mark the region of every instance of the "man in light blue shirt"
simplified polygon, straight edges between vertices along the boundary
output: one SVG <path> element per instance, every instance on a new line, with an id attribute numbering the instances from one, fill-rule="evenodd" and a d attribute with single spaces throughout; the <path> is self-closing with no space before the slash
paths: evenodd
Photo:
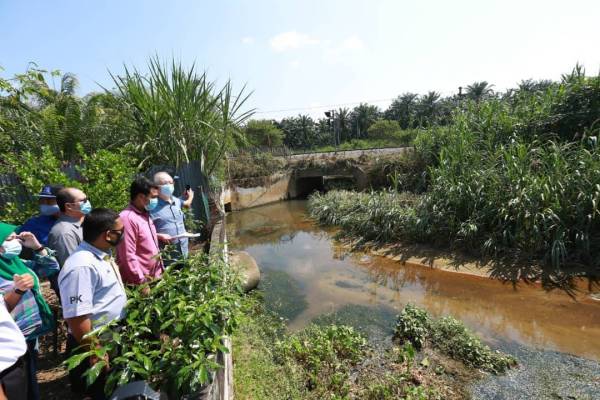
<path id="1" fill-rule="evenodd" d="M 124 227 L 117 213 L 112 210 L 99 208 L 93 210 L 85 217 L 82 227 L 84 240 L 68 258 L 60 272 L 58 280 L 63 314 L 68 326 L 67 351 L 72 355 L 85 351 L 89 343 L 85 335 L 93 330 L 114 320 L 123 318 L 127 301 L 125 289 L 117 266 L 110 253 L 123 237 Z M 69 371 L 72 390 L 79 394 L 85 394 L 95 399 L 104 399 L 105 372 L 92 386 L 86 387 L 85 378 L 81 375 L 98 360 L 90 359 L 85 360 L 77 367 Z"/>
<path id="2" fill-rule="evenodd" d="M 190 189 L 185 191 L 183 198 L 178 198 L 173 196 L 174 190 L 174 182 L 172 177 L 166 172 L 159 172 L 154 175 L 154 183 L 160 188 L 158 205 L 149 213 L 157 230 L 157 235 L 160 242 L 164 244 L 173 244 L 175 247 L 174 252 L 165 257 L 165 262 L 170 258 L 174 260 L 182 258 L 187 258 L 189 251 L 189 240 L 187 237 L 177 238 L 173 238 L 186 233 L 184 222 L 185 216 L 182 208 L 190 208 L 194 197 L 194 192 Z"/>

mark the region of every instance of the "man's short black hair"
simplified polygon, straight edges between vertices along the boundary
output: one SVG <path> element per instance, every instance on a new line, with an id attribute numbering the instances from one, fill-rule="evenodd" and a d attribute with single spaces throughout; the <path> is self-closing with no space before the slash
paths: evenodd
<path id="1" fill-rule="evenodd" d="M 114 228 L 116 221 L 119 217 L 119 214 L 113 210 L 105 208 L 95 208 L 90 213 L 85 216 L 82 226 L 83 234 L 83 238 L 86 242 L 90 243 L 94 241 L 103 233 Z"/>
<path id="2" fill-rule="evenodd" d="M 68 188 L 63 188 L 59 190 L 56 194 L 56 198 L 57 204 L 58 205 L 61 212 L 65 212 L 66 211 L 65 206 L 65 204 L 74 202 L 75 198 L 73 195 L 71 188 L 66 187 Z"/>
<path id="3" fill-rule="evenodd" d="M 146 177 L 140 176 L 133 181 L 130 187 L 130 201 L 134 201 L 137 195 L 140 194 L 149 195 L 152 189 L 158 189 L 158 186 L 156 185 Z"/>

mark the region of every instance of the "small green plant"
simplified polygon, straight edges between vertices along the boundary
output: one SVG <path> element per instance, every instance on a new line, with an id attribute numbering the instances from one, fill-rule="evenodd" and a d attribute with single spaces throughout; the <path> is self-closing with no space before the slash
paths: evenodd
<path id="1" fill-rule="evenodd" d="M 411 304 L 407 304 L 399 316 L 395 329 L 394 337 L 403 342 L 408 342 L 415 346 L 417 350 L 421 349 L 428 335 L 431 325 L 430 317 L 426 311 Z"/>
<path id="2" fill-rule="evenodd" d="M 366 339 L 351 327 L 339 325 L 322 326 L 312 325 L 276 344 L 281 357 L 292 359 L 304 368 L 307 387 L 312 390 L 330 392 L 344 396 L 348 391 L 347 383 L 349 367 L 359 362 L 364 353 L 366 346 Z"/>

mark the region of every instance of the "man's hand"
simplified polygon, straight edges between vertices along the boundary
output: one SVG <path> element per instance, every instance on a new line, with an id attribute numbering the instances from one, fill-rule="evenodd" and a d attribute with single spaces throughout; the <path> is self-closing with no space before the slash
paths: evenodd
<path id="1" fill-rule="evenodd" d="M 157 237 L 159 241 L 167 243 L 169 243 L 174 239 L 170 236 L 172 235 L 161 233 L 157 233 Z"/>
<path id="2" fill-rule="evenodd" d="M 143 297 L 147 297 L 150 293 L 150 287 L 146 285 L 142 287 L 140 291 Z"/>
<path id="3" fill-rule="evenodd" d="M 187 190 L 186 190 L 184 195 L 185 195 L 186 200 L 192 201 L 194 197 L 194 192 L 191 188 Z"/>
<path id="4" fill-rule="evenodd" d="M 183 203 L 183 206 L 186 207 L 191 207 L 194 197 L 194 191 L 190 188 L 184 192 L 184 196 L 185 200 Z"/>
<path id="5" fill-rule="evenodd" d="M 29 274 L 22 274 L 20 275 L 16 274 L 14 275 L 13 276 L 13 284 L 16 289 L 18 289 L 22 291 L 27 291 L 33 288 L 34 286 L 34 278 Z"/>
<path id="6" fill-rule="evenodd" d="M 24 247 L 36 250 L 42 247 L 38 240 L 33 233 L 29 232 L 21 232 L 17 237 L 20 241 L 22 245 Z"/>

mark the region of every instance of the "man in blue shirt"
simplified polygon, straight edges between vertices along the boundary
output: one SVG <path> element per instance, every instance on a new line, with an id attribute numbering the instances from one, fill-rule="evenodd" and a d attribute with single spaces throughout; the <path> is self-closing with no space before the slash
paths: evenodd
<path id="1" fill-rule="evenodd" d="M 175 260 L 181 258 L 187 258 L 189 250 L 189 239 L 186 237 L 174 238 L 187 232 L 183 223 L 185 218 L 183 208 L 190 208 L 194 197 L 194 192 L 190 189 L 185 191 L 183 198 L 178 198 L 173 196 L 174 190 L 174 182 L 172 177 L 166 172 L 159 172 L 154 175 L 154 183 L 160 188 L 158 204 L 151 212 L 150 215 L 156 227 L 159 241 L 164 244 L 173 244 L 175 248 L 172 254 L 168 254 L 165 261 L 169 259 Z"/>
<path id="2" fill-rule="evenodd" d="M 39 204 L 40 214 L 30 218 L 21 226 L 16 231 L 17 233 L 26 232 L 30 232 L 34 234 L 42 246 L 48 246 L 48 237 L 50 231 L 57 221 L 60 211 L 56 199 L 56 193 L 64 187 L 61 185 L 45 185 L 37 196 Z"/>

